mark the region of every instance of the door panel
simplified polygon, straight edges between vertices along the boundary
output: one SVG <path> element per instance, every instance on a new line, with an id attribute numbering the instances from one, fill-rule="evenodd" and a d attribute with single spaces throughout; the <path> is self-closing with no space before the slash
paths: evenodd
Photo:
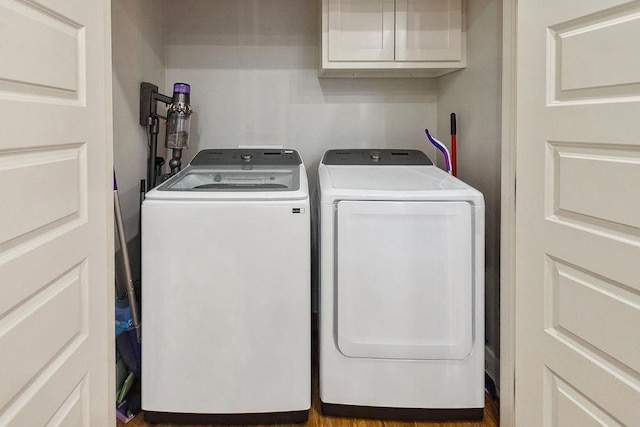
<path id="1" fill-rule="evenodd" d="M 77 224 L 81 217 L 86 215 L 86 207 L 82 200 L 81 188 L 85 179 L 81 172 L 86 166 L 85 149 L 80 145 L 67 145 L 59 148 L 0 153 L 0 186 L 6 206 L 0 212 L 0 223 L 13 225 L 0 229 L 0 242 L 5 243 L 19 238 L 32 239 L 38 235 L 42 235 L 62 227 L 68 227 L 71 222 Z M 35 205 L 47 199 L 47 208 L 23 210 L 25 203 Z M 48 195 L 56 193 L 56 198 L 50 201 Z"/>
<path id="2" fill-rule="evenodd" d="M 472 213 L 471 206 L 465 202 L 400 202 L 340 201 L 337 207 L 337 339 L 340 350 L 345 356 L 411 359 L 463 359 L 469 355 L 473 344 Z"/>
<path id="3" fill-rule="evenodd" d="M 516 274 L 516 424 L 521 426 L 606 425 L 636 425 L 640 423 L 640 336 L 635 329 L 640 319 L 640 130 L 637 119 L 640 113 L 640 65 L 636 43 L 640 36 L 640 3 L 615 1 L 526 1 L 518 2 L 517 127 Z"/>
<path id="4" fill-rule="evenodd" d="M 609 146 L 602 144 L 553 143 L 549 143 L 549 170 L 552 178 L 548 192 L 552 197 L 547 216 L 556 217 L 569 225 L 579 223 L 585 226 L 598 227 L 614 232 L 618 230 L 623 234 L 640 235 L 640 206 L 637 202 L 640 198 L 640 182 L 637 177 L 640 170 L 640 149 L 627 146 Z M 620 195 L 621 190 L 627 194 Z"/>
<path id="5" fill-rule="evenodd" d="M 602 13 L 590 13 L 586 15 L 579 15 L 566 19 L 548 27 L 549 50 L 548 54 L 550 102 L 554 103 L 575 101 L 583 99 L 593 101 L 611 102 L 620 97 L 637 98 L 640 93 L 640 86 L 637 75 L 640 71 L 640 56 L 629 54 L 637 49 L 636 40 L 637 32 L 640 25 L 640 6 L 634 1 L 620 6 L 603 9 Z"/>
<path id="6" fill-rule="evenodd" d="M 550 420 L 548 423 L 560 426 L 579 426 L 583 427 L 622 426 L 619 422 L 612 418 L 571 385 L 567 383 L 550 371 L 546 371 L 545 383 L 546 385 L 545 391 L 549 396 L 548 400 Z"/>
<path id="7" fill-rule="evenodd" d="M 42 6 L 27 2 L 12 0 L 2 0 L 0 4 L 0 27 L 11 36 L 12 43 L 3 43 L 0 47 L 0 56 L 13 59 L 4 63 L 0 77 L 0 89 L 7 95 L 13 94 L 17 99 L 33 98 L 60 103 L 81 102 L 86 88 L 85 33 L 83 26 L 75 22 L 71 17 Z"/>
<path id="8" fill-rule="evenodd" d="M 0 366 L 4 367 L 0 389 L 0 425 L 22 426 L 65 425 L 103 426 L 115 424 L 113 379 L 114 349 L 113 243 L 109 3 L 100 1 L 46 0 L 41 2 L 0 0 L 0 38 L 8 42 L 0 43 L 0 190 L 4 202 L 0 214 L 0 313 Z"/>

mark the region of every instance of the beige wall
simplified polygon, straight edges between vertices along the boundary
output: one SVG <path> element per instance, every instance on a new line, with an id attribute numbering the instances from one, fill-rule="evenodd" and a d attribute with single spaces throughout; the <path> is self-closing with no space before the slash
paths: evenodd
<path id="1" fill-rule="evenodd" d="M 450 113 L 455 112 L 457 117 L 458 177 L 484 193 L 486 207 L 486 339 L 489 350 L 487 354 L 487 370 L 497 382 L 499 350 L 499 235 L 500 213 L 500 146 L 501 124 L 501 30 L 502 20 L 501 0 L 467 0 L 467 43 L 468 65 L 466 69 L 440 78 L 438 82 L 438 135 L 443 142 L 450 140 Z"/>
<path id="2" fill-rule="evenodd" d="M 186 81 L 192 84 L 192 102 L 196 113 L 193 143 L 185 157 L 190 158 L 198 149 L 252 145 L 279 145 L 299 150 L 307 166 L 311 184 L 315 186 L 317 166 L 323 153 L 328 149 L 354 147 L 396 147 L 419 148 L 434 152 L 424 138 L 424 127 L 436 127 L 436 81 L 427 79 L 318 79 L 320 51 L 319 3 L 315 0 L 184 0 L 179 2 L 169 2 L 167 9 L 167 85 L 177 81 Z"/>
<path id="3" fill-rule="evenodd" d="M 140 180 L 146 177 L 147 147 L 145 130 L 139 123 L 139 87 L 141 81 L 155 82 L 160 88 L 164 89 L 165 72 L 164 47 L 164 0 L 147 0 L 143 1 L 121 0 L 112 0 L 112 44 L 114 131 L 114 165 L 118 180 L 118 185 L 125 226 L 125 233 L 131 245 L 132 267 L 136 277 L 139 270 L 139 263 L 137 255 L 138 213 Z"/>

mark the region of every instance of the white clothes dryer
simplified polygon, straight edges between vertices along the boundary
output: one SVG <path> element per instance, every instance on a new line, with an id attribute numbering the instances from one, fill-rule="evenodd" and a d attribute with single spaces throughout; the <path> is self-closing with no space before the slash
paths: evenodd
<path id="1" fill-rule="evenodd" d="M 409 420 L 482 419 L 484 404 L 484 200 L 482 194 L 468 185 L 434 166 L 425 154 L 416 150 L 357 150 L 326 151 L 319 168 L 319 256 L 320 280 L 319 333 L 319 381 L 322 412 L 328 415 Z"/>
<path id="2" fill-rule="evenodd" d="M 183 171 L 147 193 L 142 208 L 142 406 L 147 421 L 154 422 L 215 424 L 220 423 L 248 424 L 302 422 L 306 420 L 311 403 L 310 270 L 310 221 L 308 184 L 304 164 L 295 150 L 274 150 L 212 149 L 200 151 Z"/>

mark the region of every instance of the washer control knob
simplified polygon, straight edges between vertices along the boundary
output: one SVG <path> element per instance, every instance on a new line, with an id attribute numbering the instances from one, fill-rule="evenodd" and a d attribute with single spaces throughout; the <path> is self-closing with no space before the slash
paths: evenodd
<path id="1" fill-rule="evenodd" d="M 247 161 L 249 161 L 253 158 L 252 153 L 248 152 L 250 153 L 242 153 L 240 156 L 242 160 Z"/>
<path id="2" fill-rule="evenodd" d="M 381 152 L 377 151 L 374 151 L 370 152 L 370 157 L 373 161 L 377 161 L 380 160 L 381 156 L 382 156 Z"/>

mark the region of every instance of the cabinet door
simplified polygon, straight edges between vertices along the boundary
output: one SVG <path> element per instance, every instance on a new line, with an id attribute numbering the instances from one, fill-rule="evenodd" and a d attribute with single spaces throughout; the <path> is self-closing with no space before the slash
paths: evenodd
<path id="1" fill-rule="evenodd" d="M 329 0 L 328 15 L 329 61 L 394 61 L 394 0 Z"/>
<path id="2" fill-rule="evenodd" d="M 395 61 L 456 61 L 462 59 L 462 0 L 396 0 L 395 21 L 396 28 L 395 55 Z"/>

